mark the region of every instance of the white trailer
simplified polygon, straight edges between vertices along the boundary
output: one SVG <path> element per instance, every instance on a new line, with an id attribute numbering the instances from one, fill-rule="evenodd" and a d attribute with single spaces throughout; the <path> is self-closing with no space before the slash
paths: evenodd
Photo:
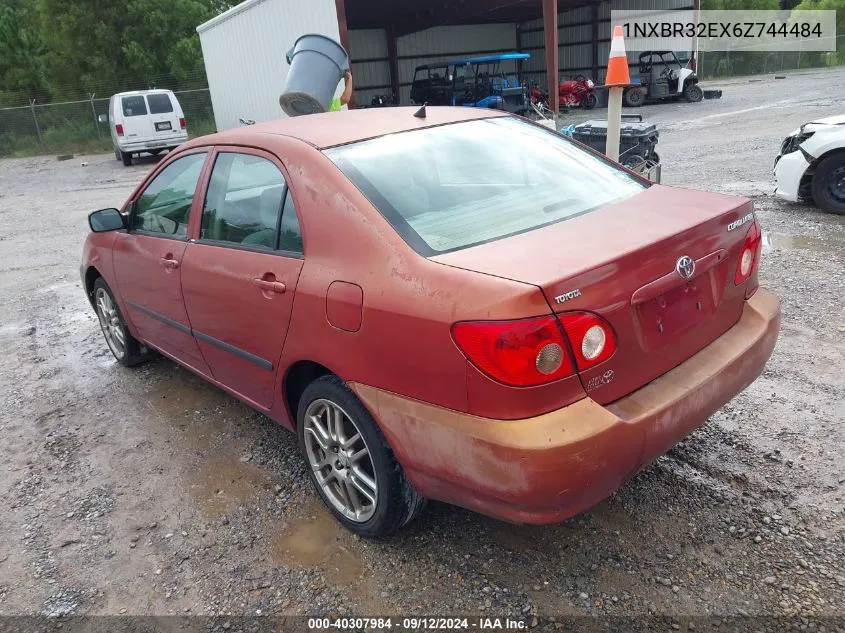
<path id="1" fill-rule="evenodd" d="M 339 22 L 335 0 L 310 0 L 306 3 L 289 0 L 247 0 L 197 27 L 202 49 L 217 129 L 222 131 L 243 125 L 240 119 L 262 122 L 285 117 L 279 105 L 279 99 L 289 68 L 285 55 L 302 34 L 318 33 L 341 42 Z M 341 82 L 336 96 L 343 92 Z"/>

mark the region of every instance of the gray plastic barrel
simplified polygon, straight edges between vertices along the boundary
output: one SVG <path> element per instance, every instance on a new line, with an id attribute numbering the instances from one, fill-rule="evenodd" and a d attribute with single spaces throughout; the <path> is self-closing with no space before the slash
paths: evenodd
<path id="1" fill-rule="evenodd" d="M 287 54 L 287 61 L 291 65 L 279 102 L 282 109 L 289 117 L 328 111 L 339 83 L 350 66 L 348 55 L 343 46 L 331 38 L 317 34 L 307 34 L 298 38 L 293 47 Z"/>

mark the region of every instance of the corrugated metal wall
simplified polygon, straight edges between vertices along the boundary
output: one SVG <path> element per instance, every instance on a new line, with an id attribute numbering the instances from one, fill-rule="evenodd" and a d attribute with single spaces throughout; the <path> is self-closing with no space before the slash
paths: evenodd
<path id="1" fill-rule="evenodd" d="M 302 33 L 320 33 L 339 41 L 339 32 L 335 0 L 310 0 L 306 3 L 293 3 L 288 0 L 248 0 L 233 9 L 198 27 L 217 128 L 221 131 L 240 126 L 239 117 L 261 122 L 283 117 L 278 101 L 289 67 L 285 60 L 285 54 Z"/>
<path id="2" fill-rule="evenodd" d="M 593 73 L 592 24 L 592 7 L 583 7 L 559 13 L 559 65 L 561 78 L 582 74 L 591 77 Z M 595 79 L 597 83 L 603 83 L 610 46 L 611 32 L 611 10 L 692 9 L 692 0 L 610 0 L 599 4 L 598 53 L 599 76 Z M 521 24 L 523 48 L 532 54 L 532 58 L 523 66 L 528 80 L 545 85 L 545 65 L 543 19 L 529 21 Z M 640 52 L 628 51 L 629 63 L 634 63 L 638 58 Z"/>
<path id="3" fill-rule="evenodd" d="M 235 8 L 198 27 L 218 130 L 240 126 L 239 117 L 263 121 L 281 117 L 278 98 L 288 70 L 284 55 L 299 35 L 309 32 L 321 33 L 339 40 L 335 0 L 312 0 L 308 3 L 295 4 L 287 0 L 247 0 Z M 416 66 L 457 58 L 516 50 L 518 39 L 514 23 L 436 27 L 398 38 L 397 45 L 401 105 L 410 103 L 410 87 Z M 386 30 L 349 30 L 350 53 L 358 105 L 369 105 L 373 96 L 392 92 Z M 561 78 L 576 74 L 593 75 L 593 7 L 586 6 L 561 13 L 559 17 L 560 71 Z M 598 83 L 602 83 L 610 45 L 610 18 L 612 9 L 674 9 L 691 8 L 693 0 L 609 0 L 599 4 L 598 53 Z M 531 59 L 523 63 L 524 78 L 545 85 L 545 62 L 543 20 L 533 20 L 520 24 L 521 49 L 531 54 Z M 629 60 L 636 61 L 638 53 L 629 51 Z M 503 67 L 504 72 L 513 72 L 513 68 Z"/>
<path id="4" fill-rule="evenodd" d="M 373 97 L 377 95 L 386 95 L 390 93 L 391 78 L 388 57 L 388 45 L 386 29 L 373 29 L 371 30 L 349 30 L 349 37 L 350 55 L 352 62 L 352 72 L 356 103 L 360 106 L 365 106 L 370 104 Z"/>
<path id="5" fill-rule="evenodd" d="M 410 85 L 413 80 L 415 68 L 420 65 L 442 61 L 448 61 L 458 57 L 469 57 L 483 54 L 514 51 L 516 47 L 516 32 L 514 24 L 492 24 L 488 25 L 475 25 L 436 27 L 398 38 L 397 45 L 400 91 L 400 104 L 410 104 Z M 353 62 L 352 69 L 356 91 L 356 100 L 359 105 L 369 105 L 373 96 L 390 93 L 390 72 L 388 58 L 386 30 L 350 30 L 350 52 Z M 503 70 L 510 72 L 515 69 L 502 65 Z"/>

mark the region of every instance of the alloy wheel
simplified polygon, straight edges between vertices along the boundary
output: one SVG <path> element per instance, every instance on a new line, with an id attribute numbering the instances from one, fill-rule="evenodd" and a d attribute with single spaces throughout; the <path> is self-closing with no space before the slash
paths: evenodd
<path id="1" fill-rule="evenodd" d="M 349 520 L 362 523 L 370 519 L 377 508 L 378 488 L 372 456 L 360 430 L 350 416 L 338 405 L 326 399 L 317 399 L 307 407 L 304 417 L 304 435 L 307 458 L 316 480 L 326 498 L 336 510 Z"/>
<path id="2" fill-rule="evenodd" d="M 95 295 L 96 309 L 97 314 L 104 336 L 109 347 L 117 359 L 122 359 L 125 353 L 126 345 L 126 334 L 118 312 L 109 294 L 102 288 L 98 288 Z"/>

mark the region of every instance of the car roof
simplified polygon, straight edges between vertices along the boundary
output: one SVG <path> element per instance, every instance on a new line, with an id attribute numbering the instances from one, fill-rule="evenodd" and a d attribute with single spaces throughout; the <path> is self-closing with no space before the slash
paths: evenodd
<path id="1" fill-rule="evenodd" d="M 227 144 L 248 145 L 263 145 L 261 137 L 267 135 L 280 135 L 299 139 L 319 149 L 327 148 L 396 133 L 477 119 L 512 116 L 503 112 L 482 108 L 437 106 L 426 109 L 426 118 L 414 117 L 419 107 L 398 107 L 366 108 L 335 112 L 306 115 L 237 128 L 193 140 L 189 145 Z"/>

